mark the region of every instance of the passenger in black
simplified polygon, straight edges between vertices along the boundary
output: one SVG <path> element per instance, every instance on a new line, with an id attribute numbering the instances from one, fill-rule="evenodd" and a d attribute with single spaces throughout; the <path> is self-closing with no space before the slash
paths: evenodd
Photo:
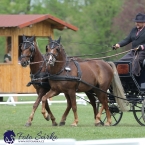
<path id="1" fill-rule="evenodd" d="M 132 48 L 131 48 L 132 50 L 128 52 L 125 56 L 124 56 L 118 61 L 129 61 L 133 63 L 133 70 L 132 70 L 134 75 L 139 76 L 140 74 L 140 69 L 141 71 L 140 65 L 137 64 L 141 64 L 142 66 L 143 61 L 145 58 L 145 15 L 141 13 L 140 13 L 136 15 L 135 19 L 132 20 L 135 22 L 135 26 L 131 31 L 127 37 L 113 46 L 113 49 L 117 49 L 121 47 L 125 46 L 130 43 L 132 43 Z M 136 58 L 135 55 L 138 54 L 138 59 L 134 59 Z"/>
<path id="2" fill-rule="evenodd" d="M 8 49 L 8 53 L 4 55 L 4 63 L 10 63 L 12 59 L 11 56 L 11 49 Z"/>

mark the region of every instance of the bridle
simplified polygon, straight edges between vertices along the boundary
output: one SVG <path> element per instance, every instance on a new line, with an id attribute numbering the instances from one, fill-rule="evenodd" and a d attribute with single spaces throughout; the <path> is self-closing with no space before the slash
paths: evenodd
<path id="1" fill-rule="evenodd" d="M 54 66 L 54 64 L 57 58 L 58 54 L 60 50 L 60 47 L 63 46 L 57 42 L 56 40 L 52 40 L 51 43 L 49 44 L 50 49 L 53 50 L 55 48 L 57 49 L 57 54 L 54 54 L 54 53 L 48 52 L 45 54 L 45 59 L 46 59 L 47 64 L 52 64 Z M 48 49 L 47 47 L 48 47 L 48 45 L 46 46 L 46 52 Z M 51 61 L 50 58 L 48 59 L 48 55 L 49 57 L 51 56 Z M 57 47 L 57 48 L 56 47 Z"/>
<path id="2" fill-rule="evenodd" d="M 22 46 L 23 46 L 23 50 L 30 49 L 31 54 L 29 55 L 22 55 L 22 53 L 20 59 L 24 58 L 28 58 L 30 59 L 26 60 L 27 65 L 31 63 L 30 62 L 32 59 L 33 55 L 35 51 L 35 49 L 34 42 L 33 42 L 26 40 L 27 41 L 23 41 Z"/>
<path id="3" fill-rule="evenodd" d="M 65 56 L 65 61 L 61 61 L 57 60 L 58 58 L 57 57 L 59 54 L 61 50 L 62 48 L 63 50 L 63 46 L 55 40 L 53 40 L 49 45 L 49 47 L 51 50 L 56 49 L 57 51 L 57 53 L 55 54 L 51 52 L 47 52 L 47 49 L 46 52 L 48 53 L 45 54 L 46 66 L 49 64 L 50 65 L 54 66 L 55 62 L 59 62 L 64 63 L 64 64 L 60 71 L 54 74 L 50 74 L 49 78 L 54 76 L 59 75 L 64 71 L 66 66 L 67 66 L 69 61 L 65 52 L 64 50 Z M 52 57 L 50 61 L 50 55 Z M 47 44 L 46 48 L 46 50 L 48 46 Z M 48 57 L 49 55 L 49 59 Z"/>

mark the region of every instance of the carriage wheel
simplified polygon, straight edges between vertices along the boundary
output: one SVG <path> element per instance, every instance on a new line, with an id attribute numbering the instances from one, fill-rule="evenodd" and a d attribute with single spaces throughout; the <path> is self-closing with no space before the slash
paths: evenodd
<path id="1" fill-rule="evenodd" d="M 145 103 L 144 100 L 142 105 L 141 107 L 141 103 L 139 103 L 133 104 L 133 114 L 136 120 L 141 126 L 145 126 L 145 122 L 143 118 L 145 116 L 142 115 L 144 111 L 142 108 L 144 108 L 145 110 Z M 142 109 L 142 113 L 141 111 Z"/>
<path id="2" fill-rule="evenodd" d="M 142 116 L 145 123 L 145 98 L 142 105 Z"/>
<path id="3" fill-rule="evenodd" d="M 109 103 L 109 108 L 111 115 L 111 119 L 112 121 L 111 126 L 116 126 L 121 120 L 123 115 L 123 111 L 122 113 L 118 108 L 115 103 L 111 103 L 110 105 Z M 106 122 L 107 118 L 106 119 L 106 114 L 105 110 L 102 112 L 101 121 L 103 124 Z"/>

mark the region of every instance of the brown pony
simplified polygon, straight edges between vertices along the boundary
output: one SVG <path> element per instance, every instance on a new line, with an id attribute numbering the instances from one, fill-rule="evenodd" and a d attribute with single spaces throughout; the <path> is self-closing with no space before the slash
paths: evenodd
<path id="1" fill-rule="evenodd" d="M 49 69 L 46 70 L 46 63 L 44 57 L 40 52 L 35 42 L 34 41 L 34 37 L 29 38 L 25 39 L 27 38 L 24 36 L 23 37 L 23 41 L 21 49 L 21 63 L 22 67 L 25 67 L 30 66 L 30 70 L 31 82 L 28 83 L 28 86 L 32 84 L 36 90 L 38 97 L 33 106 L 33 109 L 26 124 L 26 126 L 31 126 L 32 121 L 34 116 L 34 114 L 37 108 L 40 103 L 42 96 L 43 96 L 50 90 L 50 86 L 48 81 L 48 77 L 49 73 L 48 74 Z M 67 100 L 67 105 L 68 103 L 66 110 L 63 115 L 61 120 L 62 120 L 59 125 L 61 126 L 65 124 L 64 120 L 66 120 L 66 116 L 68 115 L 68 110 L 70 110 L 71 109 L 69 97 L 66 93 L 65 96 Z M 55 119 L 48 105 L 48 102 L 46 102 L 45 109 L 46 109 L 48 113 L 47 117 L 44 118 L 47 120 L 49 120 L 49 115 L 53 123 L 51 124 L 54 126 L 58 125 L 57 124 L 55 121 Z M 85 93 L 88 94 L 88 97 L 91 96 L 92 103 L 95 105 L 95 99 L 90 92 Z M 95 107 L 94 112 L 96 115 L 96 107 Z"/>
<path id="2" fill-rule="evenodd" d="M 111 117 L 110 112 L 108 106 L 108 101 L 107 94 L 103 92 L 103 91 L 107 92 L 108 88 L 109 88 L 113 78 L 113 71 L 110 65 L 106 62 L 102 60 L 100 60 L 82 61 L 78 62 L 74 59 L 69 59 L 66 54 L 64 50 L 62 45 L 60 43 L 60 38 L 57 40 L 53 40 L 49 37 L 49 44 L 47 45 L 47 49 L 46 58 L 49 71 L 50 75 L 49 78 L 49 82 L 51 87 L 50 91 L 46 93 L 47 94 L 42 97 L 42 113 L 45 119 L 46 117 L 47 119 L 47 114 L 45 110 L 45 104 L 47 103 L 47 99 L 57 95 L 62 92 L 67 96 L 67 101 L 69 102 L 67 108 L 67 109 L 62 118 L 61 121 L 62 125 L 64 123 L 69 112 L 71 108 L 71 106 L 74 114 L 74 121 L 72 124 L 73 126 L 77 126 L 78 122 L 78 118 L 76 102 L 76 97 L 75 93 L 78 92 L 85 92 L 88 96 L 90 100 L 92 107 L 93 105 L 95 120 L 95 125 L 101 124 L 100 123 L 100 113 L 97 113 L 96 108 L 96 101 L 92 93 L 95 93 L 99 100 L 102 105 L 101 111 L 100 112 L 104 109 L 106 110 L 107 122 L 104 124 L 108 126 L 111 124 Z M 99 89 L 97 89 L 93 87 L 97 87 Z M 98 90 L 101 89 L 102 91 Z"/>
<path id="3" fill-rule="evenodd" d="M 35 42 L 34 41 L 34 37 L 29 38 L 25 39 L 27 38 L 24 36 L 23 37 L 23 41 L 21 49 L 21 63 L 22 67 L 25 67 L 30 66 L 30 71 L 31 81 L 29 84 L 28 82 L 28 86 L 32 84 L 36 90 L 38 96 L 33 106 L 33 108 L 28 120 L 26 124 L 26 126 L 31 126 L 32 121 L 34 116 L 34 114 L 37 108 L 40 103 L 43 96 L 50 90 L 50 86 L 48 83 L 48 78 L 47 80 L 48 72 L 44 69 L 46 68 L 46 64 L 44 60 L 44 57 L 40 52 Z M 55 126 L 58 124 L 55 121 L 55 119 L 50 109 L 47 100 L 45 104 L 45 109 L 46 109 L 49 115 L 45 118 L 48 122 L 50 115 L 50 117 L 52 121 L 52 125 Z M 47 88 L 46 86 L 47 84 Z"/>

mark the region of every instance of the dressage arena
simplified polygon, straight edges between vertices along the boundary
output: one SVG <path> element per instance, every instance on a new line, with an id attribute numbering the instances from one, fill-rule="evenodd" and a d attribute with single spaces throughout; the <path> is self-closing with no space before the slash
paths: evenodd
<path id="1" fill-rule="evenodd" d="M 51 121 L 47 121 L 43 119 L 43 117 L 41 113 L 41 103 L 37 110 L 31 127 L 28 127 L 28 128 L 24 126 L 30 113 L 32 106 L 32 104 L 14 104 L 17 106 L 13 106 L 13 104 L 9 105 L 1 105 L 1 110 L 4 112 L 0 114 L 4 117 L 0 119 L 2 123 L 0 134 L 0 142 L 2 145 L 3 141 L 3 136 L 2 136 L 5 130 L 9 129 L 13 129 L 16 133 L 22 131 L 25 135 L 29 134 L 33 137 L 37 132 L 42 131 L 45 133 L 49 134 L 53 132 L 57 135 L 58 139 L 61 139 L 60 142 L 57 140 L 53 142 L 49 140 L 46 140 L 46 143 L 52 143 L 50 144 L 60 145 L 60 143 L 67 144 L 69 141 L 69 144 L 76 145 L 76 144 L 83 145 L 93 145 L 97 144 L 108 145 L 108 143 L 113 144 L 117 144 L 118 143 L 120 145 L 121 143 L 124 145 L 125 143 L 130 144 L 143 144 L 144 142 L 144 127 L 142 127 L 137 123 L 132 114 L 133 113 L 125 112 L 121 121 L 117 126 L 113 127 L 94 127 L 93 122 L 94 124 L 92 109 L 91 105 L 88 102 L 86 105 L 82 104 L 78 104 L 78 108 L 79 122 L 78 126 L 74 128 L 69 125 L 72 123 L 73 115 L 71 110 L 70 113 L 66 121 L 66 125 L 61 127 L 54 127 L 51 125 Z M 62 114 L 66 106 L 66 103 L 52 103 L 50 107 L 51 107 L 53 112 L 55 115 L 58 124 L 59 122 Z M 29 100 L 35 100 L 35 97 L 31 96 L 30 97 L 26 96 L 22 96 L 18 97 L 18 102 L 29 102 Z M 65 97 L 63 96 L 57 96 L 53 98 L 53 101 L 65 101 Z M 9 97 L 5 97 L 5 102 L 8 98 Z M 7 115 L 5 115 L 5 112 L 7 112 Z M 138 138 L 142 138 L 143 139 L 138 139 Z M 84 141 L 84 140 L 88 140 L 89 141 Z M 16 142 L 14 143 L 17 143 L 17 139 Z M 84 98 L 87 99 L 87 97 Z M 32 144 L 34 143 L 29 143 Z"/>

